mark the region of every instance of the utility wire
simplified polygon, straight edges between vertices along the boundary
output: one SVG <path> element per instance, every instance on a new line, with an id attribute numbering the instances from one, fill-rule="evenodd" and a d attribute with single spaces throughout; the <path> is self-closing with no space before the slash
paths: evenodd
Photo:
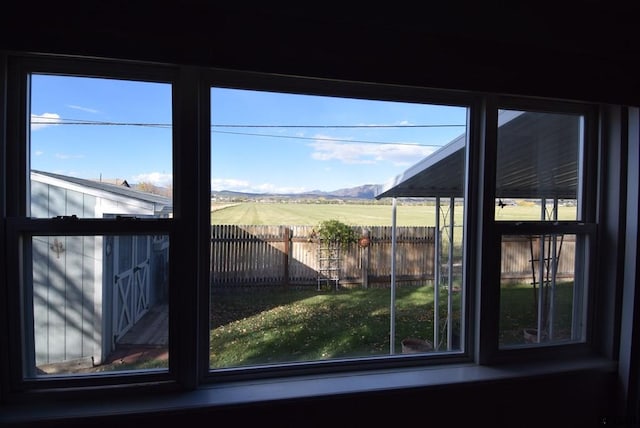
<path id="1" fill-rule="evenodd" d="M 450 124 L 410 125 L 256 125 L 222 124 L 213 124 L 210 128 L 337 128 L 361 128 L 425 128 L 448 127 L 463 127 L 467 125 Z M 398 145 L 428 147 L 440 147 L 440 145 L 430 144 L 388 142 L 330 138 L 293 136 L 267 134 L 211 130 L 215 133 L 239 135 L 278 138 L 297 139 L 319 141 L 340 142 L 385 145 Z M 31 125 L 84 125 L 107 126 L 131 126 L 165 128 L 171 128 L 172 124 L 154 123 L 130 122 L 114 122 L 74 119 L 57 119 L 60 121 L 40 120 L 36 120 L 31 121 Z"/>
<path id="2" fill-rule="evenodd" d="M 414 125 L 243 125 L 221 124 L 215 124 L 211 127 L 241 128 L 396 128 L 425 128 L 448 127 L 464 127 L 467 125 L 457 124 L 436 124 Z"/>
<path id="3" fill-rule="evenodd" d="M 53 121 L 49 120 L 41 121 L 37 120 L 31 121 L 32 125 L 78 125 L 113 126 L 128 126 L 151 127 L 166 128 L 170 128 L 173 126 L 170 124 L 154 123 L 133 123 L 117 122 L 95 121 L 85 121 L 69 119 L 62 119 L 62 121 Z"/>
<path id="4" fill-rule="evenodd" d="M 344 128 L 352 129 L 363 128 L 389 128 L 393 129 L 404 128 L 431 128 L 454 127 L 464 127 L 467 125 L 461 124 L 434 124 L 412 125 L 280 125 L 220 124 L 212 124 L 211 128 L 333 128 L 337 129 Z M 172 127 L 172 124 L 166 123 L 121 122 L 100 121 L 76 119 L 64 119 L 60 118 L 59 121 L 47 120 L 41 121 L 37 119 L 32 121 L 31 124 L 54 125 L 95 125 L 118 126 L 142 126 L 165 127 Z"/>
<path id="5" fill-rule="evenodd" d="M 298 139 L 319 141 L 336 142 L 359 143 L 365 144 L 388 145 L 402 145 L 409 146 L 432 147 L 442 147 L 439 145 L 431 144 L 409 143 L 388 142 L 370 141 L 359 140 L 341 139 L 332 138 L 314 137 L 289 136 L 281 135 L 246 133 L 223 131 L 211 131 L 217 133 L 251 136 L 268 137 L 277 138 Z"/>

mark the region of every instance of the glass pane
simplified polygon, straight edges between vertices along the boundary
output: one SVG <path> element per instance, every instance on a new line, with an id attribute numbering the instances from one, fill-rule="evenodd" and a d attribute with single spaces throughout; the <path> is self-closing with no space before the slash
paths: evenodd
<path id="1" fill-rule="evenodd" d="M 499 111 L 496 175 L 496 220 L 541 220 L 545 221 L 568 220 L 580 220 L 579 215 L 580 194 L 579 190 L 583 119 L 577 115 L 506 110 Z"/>
<path id="2" fill-rule="evenodd" d="M 88 218 L 100 218 L 111 215 L 170 216 L 172 209 L 172 159 L 171 84 L 79 77 L 57 76 L 34 74 L 31 79 L 30 148 L 30 209 L 32 217 L 47 218 L 58 216 L 73 216 Z"/>
<path id="3" fill-rule="evenodd" d="M 211 369 L 281 363 L 381 356 L 393 354 L 460 350 L 463 198 L 466 108 L 213 88 L 212 100 L 211 260 L 210 365 Z M 375 198 L 386 184 L 427 159 L 450 160 L 446 177 L 440 177 L 442 190 L 435 194 L 424 192 L 397 198 L 396 263 L 392 272 L 393 210 L 391 198 Z"/>
<path id="4" fill-rule="evenodd" d="M 499 341 L 501 346 L 508 346 L 566 342 L 583 340 L 584 324 L 582 318 L 584 299 L 584 285 L 579 271 L 584 268 L 584 241 L 573 234 L 559 234 L 557 235 L 514 235 L 502 237 L 501 277 L 500 288 L 500 322 Z"/>
<path id="5" fill-rule="evenodd" d="M 26 377 L 99 373 L 125 370 L 168 369 L 168 236 L 121 236 L 36 236 L 31 239 L 27 256 L 31 269 L 27 271 L 28 295 L 32 298 L 31 313 L 26 314 L 25 325 L 30 326 L 32 341 L 27 344 L 25 367 Z"/>

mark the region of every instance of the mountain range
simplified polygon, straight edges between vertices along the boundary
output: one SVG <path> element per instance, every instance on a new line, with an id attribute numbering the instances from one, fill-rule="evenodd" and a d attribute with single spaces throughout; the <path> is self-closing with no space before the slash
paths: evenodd
<path id="1" fill-rule="evenodd" d="M 253 199 L 276 198 L 319 199 L 319 198 L 332 199 L 365 199 L 370 200 L 374 199 L 381 186 L 376 184 L 368 184 L 350 188 L 345 188 L 332 191 L 323 191 L 317 190 L 300 193 L 287 193 L 283 194 L 277 193 L 251 193 L 230 191 L 224 190 L 211 192 L 211 197 L 222 198 L 244 198 Z"/>

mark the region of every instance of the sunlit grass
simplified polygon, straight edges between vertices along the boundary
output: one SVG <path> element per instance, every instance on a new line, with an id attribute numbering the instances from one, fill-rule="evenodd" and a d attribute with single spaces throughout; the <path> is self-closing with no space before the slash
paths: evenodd
<path id="1" fill-rule="evenodd" d="M 315 290 L 294 290 L 284 291 L 264 290 L 213 294 L 212 301 L 210 343 L 210 363 L 213 368 L 371 356 L 390 354 L 390 289 L 367 289 L 341 290 L 337 292 L 319 292 Z M 406 286 L 397 288 L 395 310 L 396 320 L 395 353 L 401 353 L 401 340 L 410 337 L 433 341 L 433 287 L 429 285 L 419 287 Z M 521 284 L 503 288 L 501 292 L 500 343 L 518 344 L 524 342 L 522 331 L 525 327 L 535 326 L 535 311 L 531 285 Z M 559 338 L 569 331 L 571 323 L 572 283 L 563 283 L 557 287 L 555 330 Z M 441 347 L 446 336 L 447 290 L 442 289 L 439 303 L 440 309 Z M 460 292 L 454 292 L 453 299 L 454 332 L 459 334 L 460 304 Z"/>
<path id="2" fill-rule="evenodd" d="M 216 368 L 249 365 L 359 357 L 390 354 L 390 289 L 371 289 L 341 290 L 337 292 L 327 292 L 311 290 L 276 291 L 272 290 L 214 294 L 212 298 L 212 312 L 210 339 L 210 366 Z M 411 287 L 398 287 L 396 294 L 396 332 L 394 353 L 401 353 L 401 340 L 407 336 L 428 340 L 433 337 L 433 286 Z M 440 302 L 440 313 L 444 315 L 446 306 L 446 290 L 442 290 Z M 455 293 L 455 309 L 459 317 L 460 293 Z"/>
<path id="3" fill-rule="evenodd" d="M 270 203 L 245 202 L 233 204 L 222 204 L 212 205 L 211 224 L 248 225 L 304 225 L 313 226 L 324 220 L 337 219 L 350 225 L 361 226 L 392 226 L 392 205 L 374 204 L 358 204 L 354 203 L 344 204 L 312 203 Z M 396 209 L 396 225 L 401 226 L 435 226 L 435 205 L 425 204 L 398 205 Z M 518 205 L 510 205 L 496 208 L 495 216 L 497 221 L 518 220 L 539 220 L 541 216 L 539 205 L 523 201 Z M 576 208 L 569 206 L 559 206 L 558 211 L 558 220 L 576 220 Z M 459 226 L 463 224 L 463 205 L 456 205 L 454 212 L 454 223 Z M 444 206 L 444 211 L 441 215 L 441 226 L 448 212 Z"/>

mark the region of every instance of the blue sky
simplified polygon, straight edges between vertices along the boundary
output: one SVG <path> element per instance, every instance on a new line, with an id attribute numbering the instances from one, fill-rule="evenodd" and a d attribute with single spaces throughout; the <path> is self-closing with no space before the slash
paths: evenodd
<path id="1" fill-rule="evenodd" d="M 441 125 L 464 125 L 466 110 L 461 108 L 312 96 L 214 88 L 211 92 L 212 106 L 212 189 L 263 193 L 270 192 L 284 193 L 317 190 L 328 191 L 368 184 L 383 184 L 465 131 L 463 127 Z M 171 183 L 171 87 L 167 84 L 70 77 L 35 75 L 32 79 L 31 118 L 31 168 L 85 178 L 125 179 L 131 183 L 146 181 L 162 186 Z"/>

